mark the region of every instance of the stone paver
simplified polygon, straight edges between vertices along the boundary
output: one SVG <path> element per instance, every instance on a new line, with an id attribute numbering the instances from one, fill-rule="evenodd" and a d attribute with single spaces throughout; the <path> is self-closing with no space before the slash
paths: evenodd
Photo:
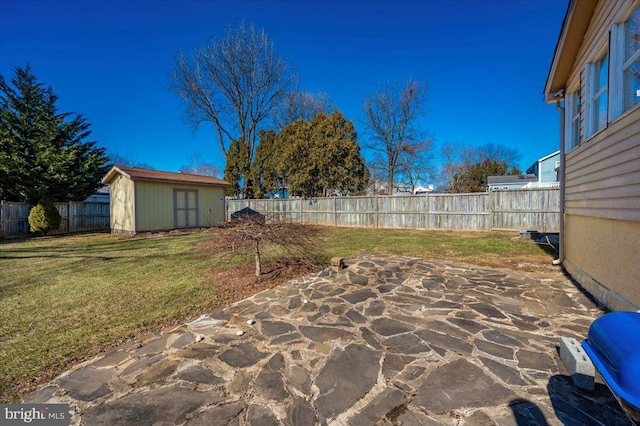
<path id="1" fill-rule="evenodd" d="M 560 335 L 583 340 L 592 321 L 603 313 L 585 297 L 558 271 L 523 273 L 405 257 L 364 255 L 346 262 L 348 267 L 338 272 L 327 270 L 296 279 L 173 329 L 161 330 L 150 340 L 117 348 L 74 368 L 24 400 L 33 403 L 70 403 L 72 425 L 348 425 L 414 425 L 629 424 L 608 389 L 600 383 L 593 392 L 577 389 L 562 367 L 557 352 Z"/>

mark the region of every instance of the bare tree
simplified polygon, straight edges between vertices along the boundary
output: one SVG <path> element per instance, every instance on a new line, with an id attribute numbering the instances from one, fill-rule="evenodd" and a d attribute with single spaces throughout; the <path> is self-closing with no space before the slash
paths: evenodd
<path id="1" fill-rule="evenodd" d="M 225 36 L 219 39 L 213 38 L 194 49 L 191 55 L 179 54 L 176 59 L 171 74 L 171 90 L 178 94 L 185 102 L 185 118 L 197 128 L 202 122 L 211 122 L 216 130 L 221 151 L 226 157 L 231 140 L 242 140 L 250 161 L 253 156 L 261 125 L 269 118 L 280 101 L 289 91 L 292 86 L 294 78 L 286 61 L 276 54 L 271 41 L 264 30 L 257 30 L 251 25 L 241 22 L 236 28 L 228 27 Z"/>
<path id="2" fill-rule="evenodd" d="M 253 254 L 255 263 L 255 276 L 259 278 L 262 271 L 262 249 L 273 248 L 278 251 L 279 256 L 294 261 L 306 263 L 311 263 L 315 261 L 318 244 L 318 229 L 306 225 L 269 219 L 262 215 L 254 213 L 241 215 L 222 226 L 220 230 L 214 234 L 209 250 L 215 253 L 222 253 L 232 256 Z"/>
<path id="3" fill-rule="evenodd" d="M 516 149 L 493 143 L 489 143 L 477 147 L 451 143 L 447 143 L 442 146 L 440 155 L 443 161 L 443 166 L 439 186 L 447 192 L 454 193 L 469 192 L 469 187 L 461 179 L 472 174 L 483 165 L 491 166 L 499 163 L 504 165 L 504 171 L 499 173 L 517 174 L 521 173 L 515 164 L 520 160 L 521 155 Z M 489 166 L 488 170 L 492 173 L 498 173 L 501 169 L 492 170 Z"/>
<path id="4" fill-rule="evenodd" d="M 151 169 L 152 167 L 147 163 L 138 161 L 136 156 L 130 153 L 122 154 L 116 150 L 112 152 L 108 153 L 109 160 L 111 164 L 115 165 L 124 166 L 134 167 L 145 168 Z"/>
<path id="5" fill-rule="evenodd" d="M 322 92 L 314 94 L 306 91 L 292 91 L 283 97 L 274 115 L 273 121 L 277 129 L 281 129 L 294 122 L 300 120 L 310 121 L 317 114 L 323 112 L 329 116 L 332 108 L 332 104 L 327 94 Z"/>
<path id="6" fill-rule="evenodd" d="M 471 166 L 475 160 L 477 153 L 475 148 L 470 147 L 455 143 L 447 142 L 442 147 L 440 151 L 440 155 L 443 162 L 440 180 L 438 187 L 447 192 L 456 192 L 456 177 L 462 169 Z"/>
<path id="7" fill-rule="evenodd" d="M 195 153 L 187 158 L 188 164 L 184 165 L 179 169 L 181 173 L 195 174 L 199 175 L 221 177 L 222 175 L 220 168 L 213 164 L 203 161 L 199 153 Z"/>
<path id="8" fill-rule="evenodd" d="M 412 194 L 418 182 L 433 178 L 432 151 L 432 143 L 431 138 L 423 141 L 405 145 L 401 150 L 398 162 L 398 168 L 400 173 L 406 180 L 410 184 Z"/>
<path id="9" fill-rule="evenodd" d="M 402 151 L 422 140 L 417 121 L 423 111 L 426 91 L 426 84 L 410 78 L 403 84 L 396 82 L 389 82 L 378 87 L 376 91 L 369 93 L 365 98 L 363 104 L 365 115 L 365 124 L 371 139 L 367 146 L 371 150 L 382 154 L 386 159 L 385 169 L 388 179 L 388 186 L 390 194 L 393 187 L 394 175 L 398 168 L 400 156 Z"/>

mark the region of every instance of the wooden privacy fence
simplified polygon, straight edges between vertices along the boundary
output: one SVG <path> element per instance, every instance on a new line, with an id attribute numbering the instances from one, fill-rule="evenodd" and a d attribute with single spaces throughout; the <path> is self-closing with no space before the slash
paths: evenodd
<path id="1" fill-rule="evenodd" d="M 382 196 L 335 197 L 304 199 L 295 198 L 287 199 L 227 200 L 227 220 L 232 213 L 247 207 L 278 220 L 292 221 L 313 224 L 353 227 L 401 228 L 480 231 L 499 230 L 536 230 L 540 232 L 559 232 L 559 188 L 547 189 L 497 190 L 485 193 Z"/>
<path id="2" fill-rule="evenodd" d="M 89 231 L 108 230 L 110 227 L 110 210 L 109 203 L 99 202 L 70 202 L 66 203 L 54 203 L 62 218 L 59 230 L 50 232 L 49 235 Z M 33 205 L 26 203 L 7 202 L 3 201 L 0 204 L 0 238 L 7 238 L 24 237 L 29 235 L 29 227 L 28 218 L 29 212 Z"/>

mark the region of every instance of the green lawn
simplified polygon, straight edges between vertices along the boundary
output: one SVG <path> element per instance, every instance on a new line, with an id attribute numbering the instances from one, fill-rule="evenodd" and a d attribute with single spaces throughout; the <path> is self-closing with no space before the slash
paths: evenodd
<path id="1" fill-rule="evenodd" d="M 211 231 L 149 238 L 119 238 L 106 234 L 94 234 L 31 239 L 24 242 L 0 242 L 0 402 L 17 401 L 24 393 L 49 380 L 75 363 L 91 357 L 106 348 L 147 331 L 199 314 L 230 299 L 220 294 L 214 281 L 203 277 L 212 275 L 210 271 L 228 268 L 228 262 L 205 254 L 203 244 L 214 235 Z M 398 230 L 380 230 L 337 228 L 319 228 L 321 243 L 320 260 L 326 263 L 331 256 L 347 257 L 363 252 L 401 254 L 437 259 L 455 260 L 491 266 L 509 267 L 518 264 L 549 264 L 552 257 L 532 242 L 518 240 L 515 233 L 456 233 Z"/>

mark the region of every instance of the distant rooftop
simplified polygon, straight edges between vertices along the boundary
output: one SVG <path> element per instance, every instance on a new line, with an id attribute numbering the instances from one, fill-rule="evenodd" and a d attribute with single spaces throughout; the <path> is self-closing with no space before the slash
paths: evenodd
<path id="1" fill-rule="evenodd" d="M 519 175 L 492 176 L 488 176 L 488 184 L 502 184 L 517 183 L 521 183 L 525 184 L 529 182 L 536 182 L 538 179 L 536 175 L 532 174 L 521 174 Z"/>

